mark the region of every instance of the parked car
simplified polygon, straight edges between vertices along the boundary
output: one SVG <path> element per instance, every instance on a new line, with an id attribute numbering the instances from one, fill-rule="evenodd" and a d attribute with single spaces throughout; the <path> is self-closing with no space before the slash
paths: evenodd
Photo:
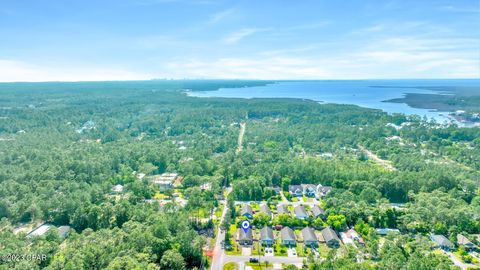
<path id="1" fill-rule="evenodd" d="M 259 262 L 258 258 L 251 257 L 249 260 L 250 263 L 258 263 Z"/>

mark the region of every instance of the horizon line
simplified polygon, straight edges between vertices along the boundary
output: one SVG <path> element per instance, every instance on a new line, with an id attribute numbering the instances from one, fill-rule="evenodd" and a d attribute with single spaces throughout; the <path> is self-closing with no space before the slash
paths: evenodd
<path id="1" fill-rule="evenodd" d="M 298 81 L 366 81 L 370 80 L 372 81 L 395 80 L 480 80 L 480 77 L 476 78 L 469 77 L 461 78 L 438 78 L 432 77 L 434 78 L 361 78 L 345 79 L 341 78 L 331 79 L 326 78 L 320 79 L 270 79 L 248 78 L 155 78 L 149 79 L 127 80 L 59 80 L 37 81 L 0 81 L 0 84 L 17 83 L 19 84 L 24 83 L 75 83 L 102 82 L 136 82 L 159 81 L 273 81 L 277 82 Z"/>

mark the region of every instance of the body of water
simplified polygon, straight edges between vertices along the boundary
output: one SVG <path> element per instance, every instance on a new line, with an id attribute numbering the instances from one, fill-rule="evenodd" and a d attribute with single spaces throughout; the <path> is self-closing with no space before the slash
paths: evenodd
<path id="1" fill-rule="evenodd" d="M 413 108 L 403 103 L 392 103 L 383 101 L 402 97 L 407 93 L 442 94 L 447 93 L 424 89 L 422 87 L 441 87 L 447 89 L 450 87 L 465 87 L 480 86 L 480 80 L 367 80 L 335 81 L 283 81 L 263 86 L 239 88 L 221 88 L 215 91 L 207 91 L 189 92 L 188 95 L 198 97 L 254 98 L 288 98 L 309 99 L 323 103 L 350 104 L 368 108 L 380 109 L 389 113 L 394 113 L 415 114 L 432 118 L 439 122 L 450 121 L 452 120 L 446 116 L 448 112 L 444 112 L 433 110 Z"/>

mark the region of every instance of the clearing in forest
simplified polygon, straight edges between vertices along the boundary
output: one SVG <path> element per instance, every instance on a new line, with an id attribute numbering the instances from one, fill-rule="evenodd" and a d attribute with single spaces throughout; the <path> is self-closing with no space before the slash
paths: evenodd
<path id="1" fill-rule="evenodd" d="M 390 171 L 394 171 L 397 169 L 392 165 L 391 161 L 382 159 L 380 158 L 374 153 L 370 151 L 364 147 L 359 145 L 360 146 L 358 146 L 361 151 L 365 152 L 369 159 L 370 160 L 371 160 L 385 168 L 386 170 Z"/>
<path id="2" fill-rule="evenodd" d="M 243 140 L 246 127 L 246 123 L 244 122 L 243 121 L 240 125 L 240 131 L 238 139 L 238 146 L 236 152 L 237 154 L 241 152 L 243 148 Z"/>

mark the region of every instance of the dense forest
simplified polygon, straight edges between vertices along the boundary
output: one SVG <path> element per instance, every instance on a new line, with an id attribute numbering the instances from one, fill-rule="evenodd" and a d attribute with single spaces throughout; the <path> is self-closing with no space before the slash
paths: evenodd
<path id="1" fill-rule="evenodd" d="M 370 253 L 377 255 L 369 262 L 357 263 L 352 254 L 330 255 L 326 261 L 311 261 L 310 269 L 447 269 L 453 266 L 445 257 L 437 254 L 424 255 L 426 240 L 390 239 L 380 246 L 370 228 L 393 228 L 425 238 L 431 233 L 442 234 L 452 239 L 459 233 L 470 235 L 480 233 L 480 128 L 460 128 L 454 125 L 444 126 L 420 118 L 346 105 L 323 104 L 296 99 L 233 99 L 188 97 L 184 91 L 212 90 L 221 87 L 243 87 L 273 83 L 268 81 L 157 81 L 140 82 L 64 83 L 0 83 L 0 256 L 11 254 L 46 254 L 46 260 L 0 260 L 0 269 L 202 269 L 210 264 L 204 250 L 212 237 L 209 232 L 214 225 L 207 217 L 216 211 L 223 196 L 222 187 L 233 187 L 229 200 L 268 200 L 275 196 L 271 191 L 272 186 L 287 190 L 288 185 L 313 183 L 332 186 L 333 190 L 324 201 L 327 215 L 339 220 L 337 227 L 355 227 L 365 236 Z M 150 202 L 159 196 L 157 187 L 145 178 L 139 179 L 138 174 L 155 175 L 173 171 L 182 176 L 182 196 L 186 201 L 185 206 L 171 201 L 163 205 Z M 40 237 L 31 237 L 18 228 L 43 223 L 51 224 L 53 228 Z M 247 123 L 242 151 L 236 151 L 240 122 Z M 68 225 L 73 229 L 65 241 L 59 236 L 57 228 Z M 122 185 L 126 191 L 119 195 L 111 193 L 114 185 Z M 206 183 L 212 187 L 207 190 L 199 187 Z M 392 203 L 402 205 L 401 209 L 391 207 Z M 377 162 L 372 155 L 387 164 Z"/>

